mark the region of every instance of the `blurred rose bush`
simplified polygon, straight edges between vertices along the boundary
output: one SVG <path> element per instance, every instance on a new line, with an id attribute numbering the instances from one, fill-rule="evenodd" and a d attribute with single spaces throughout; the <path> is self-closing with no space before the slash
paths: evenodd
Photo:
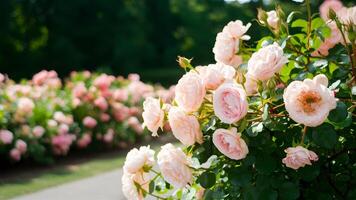
<path id="1" fill-rule="evenodd" d="M 150 97 L 159 98 L 165 101 L 170 101 L 174 94 L 174 87 L 168 91 L 162 87 L 149 85 L 140 81 L 140 77 L 132 73 L 127 79 L 104 74 L 92 74 L 88 71 L 80 72 L 73 72 L 69 78 L 63 82 L 57 77 L 56 71 L 41 71 L 30 80 L 24 80 L 18 84 L 1 74 L 0 93 L 0 155 L 3 160 L 19 161 L 28 158 L 44 163 L 52 162 L 53 155 L 65 155 L 72 149 L 97 148 L 101 146 L 116 147 L 124 147 L 144 138 L 145 132 L 142 126 L 142 103 L 145 98 Z"/>
<path id="2" fill-rule="evenodd" d="M 190 59 L 179 57 L 177 62 L 188 72 L 177 82 L 175 99 L 171 103 L 159 104 L 159 99 L 149 98 L 144 102 L 144 122 L 154 134 L 164 123 L 169 123 L 173 134 L 185 148 L 178 148 L 171 144 L 164 145 L 154 158 L 152 150 L 147 147 L 131 150 L 124 165 L 123 192 L 128 199 L 142 199 L 147 196 L 165 199 L 356 199 L 356 126 L 355 122 L 356 92 L 356 7 L 345 8 L 340 1 L 332 0 L 325 1 L 320 8 L 320 16 L 311 13 L 308 0 L 304 4 L 308 12 L 307 20 L 295 11 L 286 16 L 280 7 L 267 12 L 259 8 L 257 22 L 268 29 L 273 33 L 255 42 L 256 46 L 248 46 L 244 41 L 249 39 L 248 33 L 251 23 L 245 24 L 238 20 L 228 23 L 217 36 L 213 52 L 217 63 L 206 66 L 193 66 Z M 132 160 L 136 160 L 135 170 L 131 170 Z"/>

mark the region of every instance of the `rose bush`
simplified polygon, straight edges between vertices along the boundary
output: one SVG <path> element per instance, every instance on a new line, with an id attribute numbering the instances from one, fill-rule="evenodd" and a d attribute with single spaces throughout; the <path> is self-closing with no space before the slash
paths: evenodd
<path id="1" fill-rule="evenodd" d="M 129 75 L 129 79 L 102 74 L 92 74 L 88 72 L 73 72 L 68 80 L 62 82 L 54 71 L 43 71 L 33 76 L 32 80 L 16 83 L 5 76 L 1 74 L 0 91 L 0 155 L 1 161 L 17 161 L 29 159 L 44 163 L 52 162 L 55 155 L 65 155 L 72 149 L 97 149 L 103 147 L 123 147 L 145 138 L 145 132 L 142 126 L 142 103 L 145 97 L 159 97 L 163 100 L 173 99 L 173 89 L 167 90 L 161 87 L 143 83 L 137 75 Z M 163 127 L 163 119 L 164 115 L 163 111 L 152 116 L 148 114 L 144 115 L 147 119 L 158 119 L 154 124 L 147 124 L 151 131 L 157 131 L 158 127 Z M 151 112 L 156 108 L 160 106 L 160 102 L 156 102 L 143 107 Z"/>
<path id="2" fill-rule="evenodd" d="M 170 144 L 164 145 L 157 155 L 156 164 L 151 163 L 141 171 L 143 177 L 152 177 L 142 183 L 135 180 L 135 175 L 131 175 L 131 179 L 124 175 L 126 183 L 123 190 L 128 200 L 151 196 L 161 199 L 356 199 L 356 119 L 356 38 L 355 7 L 347 8 L 338 0 L 327 0 L 320 6 L 321 18 L 316 14 L 312 14 L 308 0 L 304 4 L 308 14 L 306 18 L 294 11 L 287 16 L 278 5 L 275 10 L 267 12 L 259 8 L 257 22 L 271 31 L 271 35 L 263 37 L 255 43 L 246 43 L 250 23 L 246 24 L 238 20 L 228 23 L 217 36 L 213 52 L 217 63 L 206 66 L 193 66 L 190 59 L 179 57 L 177 62 L 188 72 L 178 82 L 175 100 L 169 103 L 156 104 L 152 117 L 144 117 L 145 124 L 164 124 L 168 121 L 171 126 L 173 134 L 181 143 L 182 149 Z M 164 121 L 157 115 L 164 110 Z M 154 100 L 146 99 L 147 104 Z M 131 190 L 126 192 L 129 186 Z"/>

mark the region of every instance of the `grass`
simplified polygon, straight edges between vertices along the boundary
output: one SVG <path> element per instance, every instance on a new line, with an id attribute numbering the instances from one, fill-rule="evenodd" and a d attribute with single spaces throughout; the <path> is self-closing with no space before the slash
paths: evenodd
<path id="1" fill-rule="evenodd" d="M 105 155 L 100 154 L 90 158 L 78 158 L 73 161 L 57 164 L 51 167 L 44 167 L 15 170 L 12 174 L 4 177 L 0 177 L 0 199 L 3 200 L 26 194 L 31 193 L 50 187 L 96 175 L 105 172 L 121 168 L 124 162 L 127 151 L 125 152 L 112 152 L 104 154 Z M 160 143 L 151 145 L 151 148 L 158 150 Z"/>

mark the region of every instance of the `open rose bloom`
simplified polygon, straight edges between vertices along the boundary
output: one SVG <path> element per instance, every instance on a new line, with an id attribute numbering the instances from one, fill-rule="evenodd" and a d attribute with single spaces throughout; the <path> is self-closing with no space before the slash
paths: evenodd
<path id="1" fill-rule="evenodd" d="M 145 197 L 181 199 L 354 199 L 355 178 L 354 174 L 356 134 L 355 118 L 356 114 L 356 62 L 355 33 L 355 8 L 345 8 L 340 1 L 326 0 L 320 8 L 321 14 L 300 15 L 301 19 L 293 19 L 298 16 L 287 15 L 280 6 L 269 12 L 259 9 L 258 22 L 271 31 L 271 35 L 245 45 L 250 24 L 237 20 L 228 23 L 217 35 L 213 50 L 216 63 L 196 66 L 192 59 L 178 57 L 178 63 L 187 71 L 177 82 L 173 96 L 175 100 L 162 102 L 158 98 L 148 97 L 144 103 L 144 125 L 155 135 L 158 129 L 170 125 L 165 129 L 171 131 L 181 148 L 176 147 L 170 143 L 162 146 L 157 156 L 146 149 L 134 149 L 128 153 L 124 168 L 127 173 L 140 173 L 145 178 L 151 175 L 151 179 L 147 180 L 152 190 L 145 189 L 147 182 L 133 189 L 131 180 L 125 173 L 123 177 L 125 195 L 129 198 L 133 196 L 138 199 Z M 152 189 L 153 185 L 159 187 Z"/>

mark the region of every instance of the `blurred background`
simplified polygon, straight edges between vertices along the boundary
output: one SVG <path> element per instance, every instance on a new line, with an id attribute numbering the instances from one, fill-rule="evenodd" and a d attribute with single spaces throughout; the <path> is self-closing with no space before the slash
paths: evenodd
<path id="1" fill-rule="evenodd" d="M 55 69 L 61 77 L 66 77 L 72 70 L 94 70 L 108 73 L 126 75 L 133 72 L 139 73 L 144 81 L 153 82 L 159 82 L 166 86 L 176 82 L 183 72 L 176 64 L 176 55 L 194 57 L 194 64 L 208 64 L 214 62 L 212 50 L 216 35 L 226 23 L 232 20 L 241 19 L 244 23 L 251 22 L 256 25 L 255 17 L 257 8 L 262 6 L 266 10 L 273 9 L 276 3 L 281 4 L 286 13 L 293 9 L 304 9 L 298 1 L 286 0 L 273 1 L 269 0 L 110 0 L 73 0 L 69 1 L 57 0 L 0 0 L 0 72 L 8 74 L 12 79 L 31 78 L 33 74 L 43 69 Z M 247 33 L 257 39 L 267 31 L 257 26 L 253 26 Z M 312 0 L 314 11 L 323 0 Z M 344 1 L 345 6 L 354 0 Z"/>

